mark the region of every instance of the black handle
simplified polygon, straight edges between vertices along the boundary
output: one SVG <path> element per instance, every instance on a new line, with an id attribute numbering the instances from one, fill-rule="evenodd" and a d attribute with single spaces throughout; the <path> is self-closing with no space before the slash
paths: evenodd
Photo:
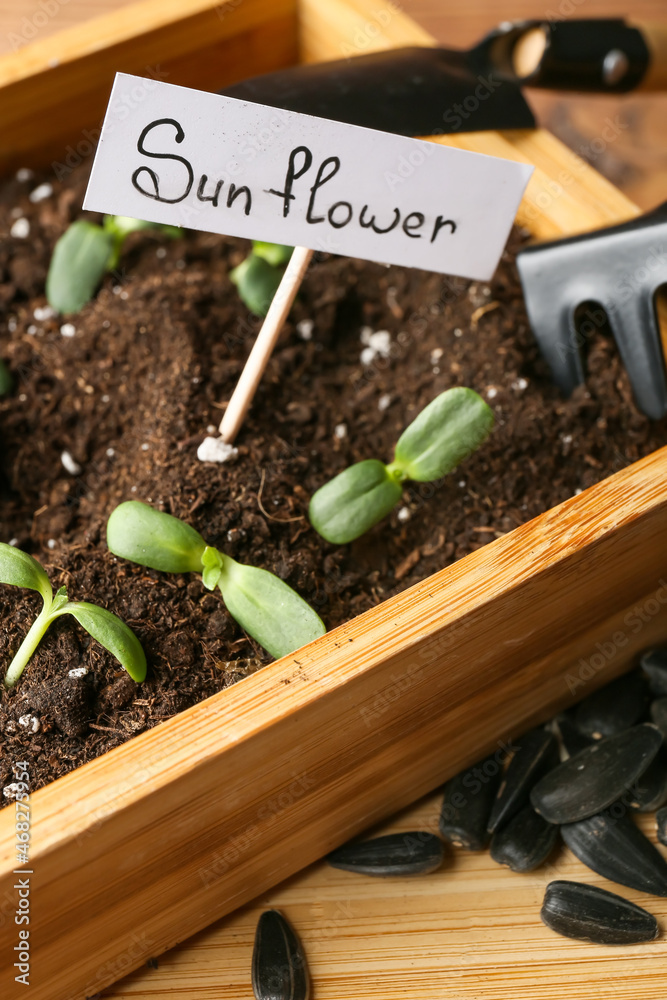
<path id="1" fill-rule="evenodd" d="M 651 59 L 649 49 L 641 31 L 622 19 L 572 19 L 555 23 L 537 20 L 520 21 L 502 25 L 485 37 L 471 53 L 471 59 L 478 68 L 491 66 L 505 79 L 534 87 L 600 93 L 625 93 L 638 86 L 647 72 Z M 517 75 L 515 57 L 517 45 L 531 32 L 543 34 L 543 44 L 536 67 L 526 75 Z"/>

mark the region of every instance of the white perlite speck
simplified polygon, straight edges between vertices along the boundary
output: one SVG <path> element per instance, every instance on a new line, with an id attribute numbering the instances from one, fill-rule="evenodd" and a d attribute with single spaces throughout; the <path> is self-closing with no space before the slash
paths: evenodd
<path id="1" fill-rule="evenodd" d="M 56 543 L 55 539 L 50 538 L 52 539 L 48 539 L 47 543 L 47 547 L 51 550 L 55 548 Z"/>
<path id="2" fill-rule="evenodd" d="M 524 378 L 519 378 L 512 383 L 512 388 L 516 391 L 521 391 L 525 390 L 528 386 L 528 380 Z"/>
<path id="3" fill-rule="evenodd" d="M 24 239 L 30 234 L 30 222 L 24 217 L 19 217 L 13 224 L 10 229 L 10 235 L 15 238 Z"/>
<path id="4" fill-rule="evenodd" d="M 383 394 L 378 401 L 378 408 L 380 412 L 384 412 L 390 406 L 391 402 L 391 395 L 387 394 Z"/>
<path id="5" fill-rule="evenodd" d="M 311 340 L 314 327 L 314 321 L 311 319 L 306 319 L 298 322 L 296 326 L 297 332 L 301 339 L 305 341 Z"/>
<path id="6" fill-rule="evenodd" d="M 33 314 L 34 318 L 38 321 L 45 321 L 53 317 L 55 313 L 51 306 L 47 305 L 43 307 L 38 307 L 34 309 Z"/>
<path id="7" fill-rule="evenodd" d="M 10 801 L 16 798 L 19 792 L 19 782 L 13 782 L 3 787 L 3 797 Z"/>
<path id="8" fill-rule="evenodd" d="M 238 449 L 232 445 L 225 442 L 220 438 L 216 438 L 211 436 L 207 436 L 198 447 L 197 454 L 197 458 L 203 462 L 213 462 L 222 463 L 233 459 L 238 453 Z"/>
<path id="9" fill-rule="evenodd" d="M 400 522 L 405 522 L 410 519 L 411 513 L 407 507 L 403 507 L 398 510 L 397 517 Z"/>
<path id="10" fill-rule="evenodd" d="M 106 449 L 106 455 L 109 457 L 113 457 L 115 454 L 115 449 L 111 447 L 110 447 Z"/>
<path id="11" fill-rule="evenodd" d="M 436 348 L 431 351 L 430 357 L 431 365 L 436 365 L 438 361 L 439 361 L 443 354 L 443 350 L 440 348 Z"/>
<path id="12" fill-rule="evenodd" d="M 18 538 L 14 537 L 15 538 L 10 539 L 8 544 L 11 546 L 15 546 L 18 545 Z"/>
<path id="13" fill-rule="evenodd" d="M 60 330 L 61 335 L 65 337 L 70 338 L 74 337 L 76 333 L 76 327 L 71 323 L 66 323 L 61 325 Z"/>
<path id="14" fill-rule="evenodd" d="M 47 183 L 43 183 L 33 190 L 29 195 L 29 200 L 34 203 L 37 203 L 51 196 L 53 192 L 52 184 Z"/>
<path id="15" fill-rule="evenodd" d="M 165 247 L 158 247 L 156 250 L 156 257 L 160 259 L 162 259 L 166 257 L 167 251 Z"/>
<path id="16" fill-rule="evenodd" d="M 366 345 L 362 351 L 360 356 L 360 360 L 363 365 L 369 365 L 374 361 L 376 357 L 385 357 L 389 356 L 391 345 L 391 336 L 389 331 L 383 330 L 373 332 L 372 328 L 368 327 L 363 327 L 360 334 L 361 343 Z"/>
<path id="17" fill-rule="evenodd" d="M 494 387 L 493 386 L 488 388 L 486 394 L 488 399 L 492 399 L 496 397 L 498 390 Z"/>
<path id="18" fill-rule="evenodd" d="M 335 426 L 334 431 L 334 435 L 336 439 L 341 440 L 347 437 L 347 425 L 344 423 L 340 423 Z"/>
<path id="19" fill-rule="evenodd" d="M 34 175 L 33 171 L 29 168 L 23 167 L 25 168 L 19 168 L 16 173 L 16 180 L 21 183 L 25 183 L 32 179 Z"/>
<path id="20" fill-rule="evenodd" d="M 69 451 L 66 450 L 61 453 L 61 461 L 63 466 L 68 473 L 72 475 L 79 475 L 83 469 L 74 459 Z"/>
<path id="21" fill-rule="evenodd" d="M 38 733 L 40 726 L 40 720 L 35 716 L 28 714 L 19 717 L 18 721 L 19 725 L 28 729 L 33 733 Z"/>
<path id="22" fill-rule="evenodd" d="M 68 676 L 71 678 L 80 678 L 87 675 L 88 671 L 88 667 L 82 666 L 80 667 L 73 668 L 68 671 Z"/>

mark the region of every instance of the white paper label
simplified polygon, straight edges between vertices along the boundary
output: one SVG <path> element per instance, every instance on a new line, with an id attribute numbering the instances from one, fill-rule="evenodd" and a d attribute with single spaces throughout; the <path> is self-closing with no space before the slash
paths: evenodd
<path id="1" fill-rule="evenodd" d="M 286 244 L 477 279 L 490 279 L 497 265 L 533 167 L 427 142 L 123 74 L 116 76 L 83 208 L 199 230 Z"/>

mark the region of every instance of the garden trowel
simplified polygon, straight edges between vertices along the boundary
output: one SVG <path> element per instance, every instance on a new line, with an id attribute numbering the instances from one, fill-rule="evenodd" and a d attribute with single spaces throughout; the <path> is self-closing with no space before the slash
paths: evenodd
<path id="1" fill-rule="evenodd" d="M 536 128 L 535 119 L 517 83 L 510 80 L 501 80 L 493 72 L 483 73 L 469 65 L 468 53 L 428 47 L 409 47 L 385 50 L 352 58 L 295 66 L 239 82 L 221 91 L 225 96 L 356 125 L 409 136 L 448 134 L 459 132 Z"/>
<path id="2" fill-rule="evenodd" d="M 535 128 L 535 118 L 520 90 L 521 85 L 555 89 L 606 93 L 625 92 L 635 88 L 647 90 L 667 89 L 667 25 L 634 26 L 622 20 L 598 18 L 554 22 L 534 20 L 506 22 L 493 30 L 468 51 L 426 46 L 390 49 L 345 59 L 296 66 L 237 83 L 221 92 L 228 96 L 321 117 L 410 136 L 496 130 Z"/>
<path id="3" fill-rule="evenodd" d="M 630 380 L 637 405 L 649 418 L 658 419 L 667 414 L 667 388 L 656 295 L 660 286 L 667 284 L 667 205 L 667 201 L 653 211 L 624 223 L 585 234 L 530 246 L 516 256 L 530 324 L 557 384 L 566 395 L 584 380 L 584 355 L 587 340 L 609 324 Z"/>

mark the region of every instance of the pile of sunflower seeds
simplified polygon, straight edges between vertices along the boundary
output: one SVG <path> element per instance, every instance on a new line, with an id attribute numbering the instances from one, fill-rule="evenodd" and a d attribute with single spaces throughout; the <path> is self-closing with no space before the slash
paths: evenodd
<path id="1" fill-rule="evenodd" d="M 667 651 L 666 647 L 645 652 L 639 668 L 613 681 L 543 727 L 533 729 L 517 740 L 505 772 L 493 755 L 455 776 L 445 786 L 438 835 L 425 831 L 414 831 L 346 844 L 328 855 L 328 863 L 337 868 L 370 876 L 412 876 L 436 871 L 444 861 L 445 843 L 476 852 L 489 845 L 492 859 L 516 872 L 531 872 L 547 861 L 560 837 L 582 863 L 612 882 L 655 896 L 667 897 L 667 860 L 634 823 L 632 814 L 656 812 L 657 839 L 667 846 Z M 608 890 L 578 882 L 559 880 L 548 883 L 540 916 L 547 926 L 564 936 L 602 944 L 629 944 L 654 940 L 660 931 L 653 914 Z M 281 914 L 270 910 L 259 919 L 253 959 L 253 987 L 257 1000 L 307 1000 L 309 988 L 305 955 L 296 934 Z"/>

